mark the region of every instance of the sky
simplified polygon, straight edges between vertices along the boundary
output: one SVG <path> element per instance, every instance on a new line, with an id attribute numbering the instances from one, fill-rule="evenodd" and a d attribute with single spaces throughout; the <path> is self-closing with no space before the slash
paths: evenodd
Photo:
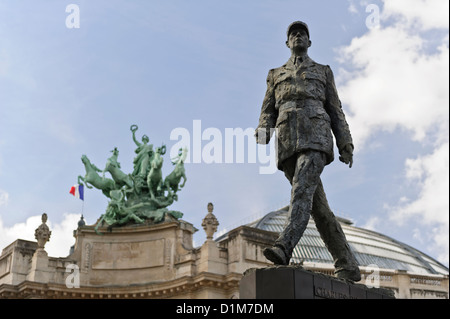
<path id="1" fill-rule="evenodd" d="M 170 160 L 181 145 L 189 148 L 186 166 L 187 183 L 170 209 L 182 211 L 184 219 L 199 229 L 194 236 L 194 244 L 199 247 L 207 237 L 201 226 L 209 202 L 214 203 L 214 213 L 220 223 L 218 233 L 223 233 L 289 204 L 291 187 L 283 173 L 274 169 L 273 143 L 266 147 L 257 147 L 251 135 L 258 122 L 269 70 L 284 64 L 291 54 L 285 44 L 287 25 L 300 19 L 309 25 L 312 44 L 308 55 L 318 63 L 330 65 L 354 141 L 355 149 L 353 168 L 349 168 L 337 159 L 325 168 L 321 176 L 330 206 L 336 215 L 351 219 L 356 226 L 377 231 L 416 248 L 449 266 L 449 2 L 445 0 L 399 0 L 359 1 L 355 0 L 285 1 L 265 0 L 231 1 L 86 1 L 55 1 L 0 1 L 0 250 L 17 239 L 34 240 L 34 230 L 39 226 L 42 213 L 46 212 L 52 234 L 46 249 L 50 256 L 65 257 L 75 241 L 72 234 L 82 213 L 90 226 L 105 212 L 108 201 L 98 189 L 87 189 L 84 202 L 69 194 L 69 189 L 85 171 L 80 157 L 84 154 L 99 168 L 103 168 L 114 147 L 118 148 L 122 171 L 132 173 L 135 146 L 129 126 L 138 125 L 137 138 L 147 135 L 154 146 L 167 145 L 168 152 L 164 155 L 163 176 L 173 170 Z"/>

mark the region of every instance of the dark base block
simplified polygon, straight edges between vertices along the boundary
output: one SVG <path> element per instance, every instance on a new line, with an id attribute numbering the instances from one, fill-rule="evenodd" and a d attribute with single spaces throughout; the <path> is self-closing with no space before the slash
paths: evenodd
<path id="1" fill-rule="evenodd" d="M 354 283 L 334 277 L 306 270 L 298 266 L 275 266 L 259 269 L 253 268 L 246 271 L 240 283 L 240 298 L 243 299 L 395 299 L 393 292 L 387 289 L 379 288 L 369 288 L 362 284 L 358 284 Z"/>

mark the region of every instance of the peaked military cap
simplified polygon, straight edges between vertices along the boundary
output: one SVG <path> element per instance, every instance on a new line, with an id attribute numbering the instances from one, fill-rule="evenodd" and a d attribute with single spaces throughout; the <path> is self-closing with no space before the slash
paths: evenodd
<path id="1" fill-rule="evenodd" d="M 293 28 L 297 27 L 301 27 L 302 28 L 307 32 L 308 38 L 310 37 L 308 25 L 305 23 L 301 21 L 296 21 L 292 23 L 291 23 L 288 28 L 287 31 L 287 36 L 289 39 L 289 34 Z"/>

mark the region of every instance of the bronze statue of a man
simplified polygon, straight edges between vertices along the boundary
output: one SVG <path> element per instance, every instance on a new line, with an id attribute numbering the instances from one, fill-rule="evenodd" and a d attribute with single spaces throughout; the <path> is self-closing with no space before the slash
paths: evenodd
<path id="1" fill-rule="evenodd" d="M 310 59 L 307 52 L 311 45 L 308 26 L 303 22 L 297 21 L 288 26 L 286 46 L 291 50 L 291 56 L 287 63 L 280 67 L 269 71 L 267 79 L 267 90 L 263 103 L 259 123 L 255 133 L 258 144 L 268 144 L 274 127 L 277 134 L 277 167 L 282 170 L 292 186 L 291 199 L 288 215 L 288 223 L 273 246 L 264 250 L 266 258 L 278 265 L 287 265 L 291 258 L 293 250 L 305 231 L 311 214 L 323 240 L 334 259 L 336 277 L 357 281 L 361 279 L 357 262 L 350 248 L 340 225 L 329 207 L 320 177 L 324 167 L 334 161 L 333 146 L 333 132 L 340 155 L 340 160 L 351 167 L 353 162 L 353 142 L 335 86 L 333 74 L 329 66 L 319 64 Z"/>

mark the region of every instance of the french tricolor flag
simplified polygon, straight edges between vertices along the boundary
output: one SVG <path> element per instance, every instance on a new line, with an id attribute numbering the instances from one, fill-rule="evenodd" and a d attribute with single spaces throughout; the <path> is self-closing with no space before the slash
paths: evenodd
<path id="1" fill-rule="evenodd" d="M 84 200 L 84 185 L 80 184 L 78 184 L 73 186 L 72 186 L 69 193 L 82 200 Z"/>

